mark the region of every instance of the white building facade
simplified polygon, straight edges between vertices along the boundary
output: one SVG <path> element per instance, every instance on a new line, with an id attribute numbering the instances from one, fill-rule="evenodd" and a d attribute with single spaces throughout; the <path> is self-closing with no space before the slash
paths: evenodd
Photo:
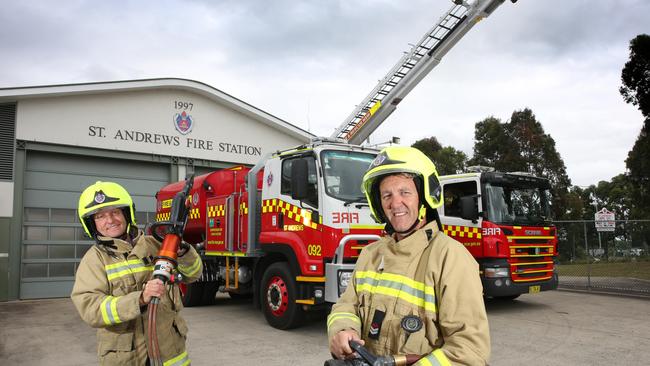
<path id="1" fill-rule="evenodd" d="M 268 153 L 308 142 L 311 134 L 276 117 L 203 83 L 182 79 L 153 79 L 145 80 L 0 89 L 0 237 L 0 301 L 69 296 L 77 265 L 93 242 L 87 237 L 78 221 L 76 208 L 80 192 L 89 185 L 99 180 L 114 181 L 124 186 L 132 194 L 136 207 L 138 225 L 153 222 L 155 215 L 155 193 L 161 186 L 183 179 L 190 173 L 198 175 L 221 168 L 238 164 L 254 165 Z"/>

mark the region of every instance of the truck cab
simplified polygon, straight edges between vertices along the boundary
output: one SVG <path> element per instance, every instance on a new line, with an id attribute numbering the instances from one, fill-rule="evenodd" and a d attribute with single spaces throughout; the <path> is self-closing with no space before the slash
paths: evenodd
<path id="1" fill-rule="evenodd" d="M 300 304 L 317 305 L 326 302 L 335 302 L 345 289 L 353 271 L 355 261 L 364 246 L 380 237 L 383 227 L 372 220 L 361 186 L 363 175 L 376 155 L 378 150 L 326 140 L 313 142 L 299 148 L 278 153 L 266 161 L 263 172 L 261 199 L 261 228 L 258 241 L 260 250 L 268 256 L 284 253 L 290 272 L 296 276 Z"/>
<path id="2" fill-rule="evenodd" d="M 553 259 L 557 256 L 557 243 L 555 227 L 551 224 L 551 207 L 550 184 L 546 179 L 533 176 L 527 173 L 505 173 L 475 169 L 479 171 L 462 174 L 441 176 L 444 204 L 439 210 L 445 233 L 463 244 L 478 261 L 485 295 L 489 297 L 508 298 L 515 298 L 524 293 L 533 293 L 557 288 L 558 280 Z"/>

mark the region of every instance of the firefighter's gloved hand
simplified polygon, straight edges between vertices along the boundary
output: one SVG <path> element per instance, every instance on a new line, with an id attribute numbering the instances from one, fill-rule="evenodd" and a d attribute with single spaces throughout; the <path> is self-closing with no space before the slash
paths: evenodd
<path id="1" fill-rule="evenodd" d="M 181 257 L 187 253 L 188 250 L 189 252 L 190 246 L 191 245 L 184 241 L 181 241 L 181 242 L 178 249 L 177 254 L 178 257 Z"/>
<path id="2" fill-rule="evenodd" d="M 140 305 L 144 305 L 150 302 L 152 297 L 156 297 L 161 298 L 165 290 L 165 286 L 163 282 L 159 279 L 152 279 L 144 284 L 140 299 Z"/>

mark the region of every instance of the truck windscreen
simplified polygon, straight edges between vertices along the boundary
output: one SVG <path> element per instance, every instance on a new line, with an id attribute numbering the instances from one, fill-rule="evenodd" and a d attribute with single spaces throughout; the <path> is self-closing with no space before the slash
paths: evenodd
<path id="1" fill-rule="evenodd" d="M 345 201 L 354 201 L 364 199 L 364 195 L 361 190 L 362 178 L 368 168 L 375 157 L 375 154 L 351 151 L 327 150 L 322 152 L 321 155 L 325 186 L 325 191 L 327 195 Z"/>
<path id="2" fill-rule="evenodd" d="M 486 206 L 484 210 L 484 217 L 488 220 L 497 224 L 514 225 L 539 225 L 550 224 L 551 219 L 550 200 L 551 197 L 548 189 L 533 186 L 517 185 L 498 185 L 494 183 L 486 183 L 484 187 L 485 191 L 484 194 Z"/>

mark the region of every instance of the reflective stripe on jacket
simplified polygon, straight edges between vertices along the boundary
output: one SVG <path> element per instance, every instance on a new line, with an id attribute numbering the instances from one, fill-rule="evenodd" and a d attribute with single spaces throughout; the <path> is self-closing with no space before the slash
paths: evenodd
<path id="1" fill-rule="evenodd" d="M 397 242 L 392 237 L 386 237 L 364 248 L 356 264 L 354 274 L 346 291 L 332 308 L 327 325 L 330 340 L 339 331 L 349 329 L 357 331 L 370 351 L 379 355 L 414 354 L 425 356 L 415 365 L 485 365 L 490 356 L 490 342 L 488 322 L 482 295 L 482 287 L 476 261 L 462 245 L 439 231 L 436 223 L 432 222 L 408 237 Z M 405 326 L 410 332 L 403 328 L 402 322 L 411 322 Z M 418 322 L 422 327 L 417 330 Z"/>
<path id="2" fill-rule="evenodd" d="M 152 237 L 143 235 L 141 231 L 133 241 L 134 245 L 122 240 L 100 237 L 106 244 L 98 244 L 91 247 L 80 262 L 77 271 L 71 298 L 82 319 L 91 326 L 97 328 L 98 355 L 101 365 L 145 365 L 147 359 L 146 338 L 147 316 L 146 307 L 139 308 L 139 300 L 145 282 L 151 279 L 154 258 L 157 254 L 161 244 Z M 189 365 L 190 361 L 185 348 L 187 325 L 179 313 L 183 306 L 178 286 L 168 285 L 167 290 L 158 307 L 157 322 L 159 346 L 164 365 Z M 194 282 L 202 274 L 202 262 L 197 252 L 191 247 L 183 257 L 178 258 L 178 268 L 185 282 Z"/>

